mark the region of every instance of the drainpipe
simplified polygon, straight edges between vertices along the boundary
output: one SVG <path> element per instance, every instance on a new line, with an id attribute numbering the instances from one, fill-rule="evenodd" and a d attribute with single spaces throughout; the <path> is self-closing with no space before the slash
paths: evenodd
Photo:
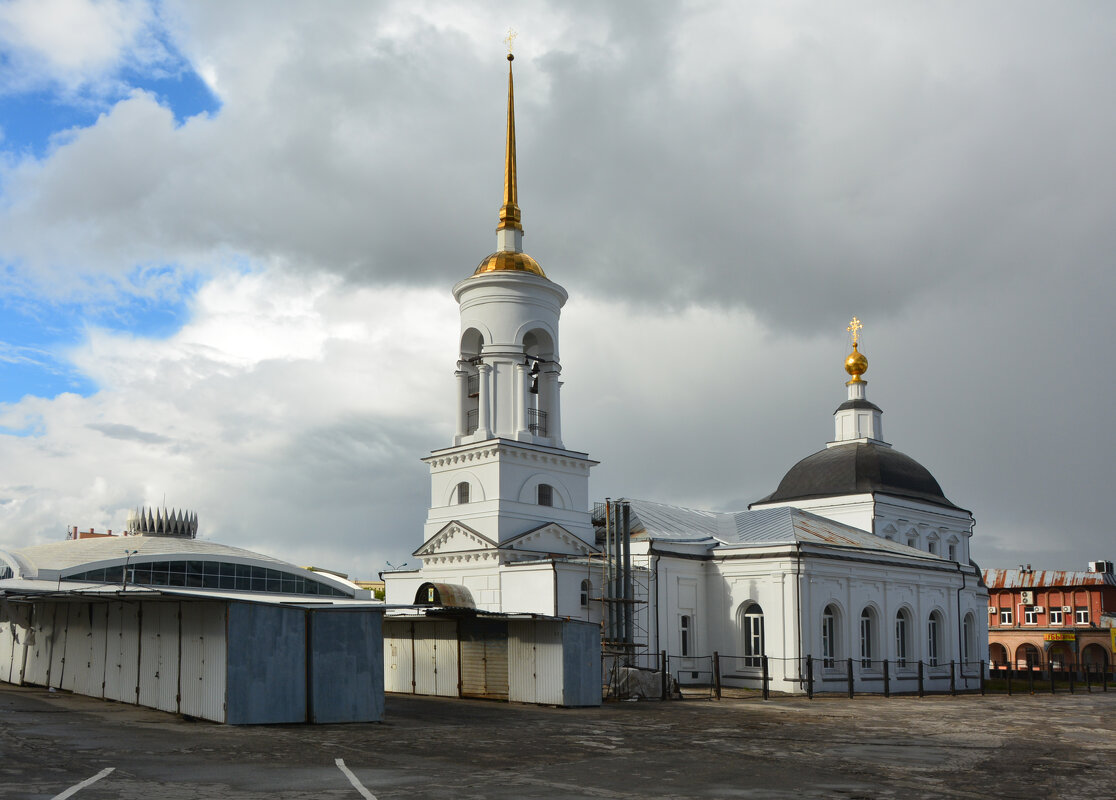
<path id="1" fill-rule="evenodd" d="M 798 672 L 798 682 L 802 685 L 804 681 L 803 668 L 804 656 L 802 652 L 803 646 L 803 642 L 801 593 L 801 574 L 802 554 L 801 550 L 802 546 L 800 541 L 796 541 L 796 592 L 798 655 L 796 659 Z"/>
<path id="2" fill-rule="evenodd" d="M 653 555 L 654 563 L 653 573 L 654 577 L 655 617 L 655 647 L 654 652 L 657 654 L 661 652 L 660 641 L 661 619 L 659 605 L 659 564 L 660 556 L 652 551 Z"/>
<path id="3" fill-rule="evenodd" d="M 966 690 L 968 687 L 968 678 L 964 672 L 965 663 L 964 660 L 964 636 L 963 621 L 960 602 L 960 597 L 962 592 L 966 587 L 966 575 L 960 563 L 956 561 L 958 571 L 962 578 L 962 584 L 958 589 L 956 595 L 956 602 L 958 617 L 958 638 L 959 646 L 958 653 L 962 668 L 961 670 Z"/>

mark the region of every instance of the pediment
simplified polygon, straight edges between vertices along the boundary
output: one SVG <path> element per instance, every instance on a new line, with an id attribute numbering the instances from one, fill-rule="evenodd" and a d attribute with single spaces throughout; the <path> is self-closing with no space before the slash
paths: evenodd
<path id="1" fill-rule="evenodd" d="M 547 523 L 512 538 L 500 545 L 500 549 L 520 552 L 582 556 L 597 552 L 597 548 L 589 544 L 557 523 Z"/>
<path id="2" fill-rule="evenodd" d="M 498 549 L 496 542 L 473 529 L 457 521 L 452 521 L 447 524 L 412 554 L 419 557 L 425 556 L 442 555 L 449 553 L 460 553 L 473 552 Z"/>

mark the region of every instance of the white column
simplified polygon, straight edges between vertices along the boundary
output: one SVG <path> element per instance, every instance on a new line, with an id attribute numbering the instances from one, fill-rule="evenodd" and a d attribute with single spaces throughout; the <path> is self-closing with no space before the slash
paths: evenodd
<path id="1" fill-rule="evenodd" d="M 486 364 L 478 364 L 478 427 L 476 433 L 476 440 L 481 441 L 492 438 L 490 418 L 490 403 L 491 389 L 490 384 L 491 366 Z"/>
<path id="2" fill-rule="evenodd" d="M 467 430 L 467 411 L 468 389 L 468 372 L 460 368 L 454 373 L 457 382 L 458 398 L 455 444 L 460 444 L 460 437 L 466 436 Z"/>
<path id="3" fill-rule="evenodd" d="M 545 403 L 547 435 L 557 446 L 560 442 L 560 425 L 558 403 L 559 383 L 558 379 L 561 367 L 553 363 L 548 365 L 541 375 L 543 379 L 541 388 L 544 393 Z"/>
<path id="4" fill-rule="evenodd" d="M 558 377 L 556 372 L 553 384 L 553 390 L 552 409 L 551 416 L 548 420 L 548 431 L 556 447 L 562 447 L 561 428 L 560 397 L 560 393 L 562 382 L 557 379 Z"/>
<path id="5" fill-rule="evenodd" d="M 515 394 L 516 398 L 515 421 L 516 439 L 523 440 L 528 431 L 528 416 L 527 411 L 529 400 L 529 386 L 528 367 L 524 364 L 516 364 L 515 369 Z"/>

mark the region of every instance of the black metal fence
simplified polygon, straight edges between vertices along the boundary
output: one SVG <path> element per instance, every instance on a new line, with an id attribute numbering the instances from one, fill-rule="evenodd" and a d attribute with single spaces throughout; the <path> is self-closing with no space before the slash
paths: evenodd
<path id="1" fill-rule="evenodd" d="M 740 697 L 805 696 L 812 699 L 817 695 L 874 696 L 945 694 L 1021 694 L 1108 691 L 1110 685 L 1116 686 L 1116 673 L 1106 665 L 1087 663 L 1025 667 L 1010 663 L 979 661 L 942 661 L 815 658 L 812 654 L 798 659 L 713 654 L 704 656 L 671 655 L 664 651 L 650 659 L 653 666 L 629 667 L 623 655 L 608 655 L 605 659 L 606 680 L 605 699 L 620 699 L 633 696 L 648 698 L 720 699 L 728 694 Z M 782 688 L 773 692 L 773 682 Z"/>

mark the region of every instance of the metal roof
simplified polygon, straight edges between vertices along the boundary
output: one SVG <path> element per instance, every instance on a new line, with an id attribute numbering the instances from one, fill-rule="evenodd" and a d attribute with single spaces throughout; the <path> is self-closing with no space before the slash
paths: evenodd
<path id="1" fill-rule="evenodd" d="M 66 571 L 73 568 L 113 561 L 124 562 L 127 557 L 133 562 L 140 560 L 150 560 L 149 556 L 162 556 L 185 560 L 199 556 L 214 556 L 244 560 L 297 569 L 301 568 L 276 558 L 240 548 L 220 544 L 210 541 L 179 537 L 142 535 L 144 536 L 112 537 L 61 541 L 13 550 L 13 554 L 36 570 L 51 570 Z M 133 555 L 127 555 L 132 550 L 138 551 Z"/>
<path id="2" fill-rule="evenodd" d="M 985 569 L 983 573 L 985 582 L 989 589 L 1043 588 L 1087 586 L 1116 586 L 1116 575 L 1109 573 L 1078 571 L 1000 569 Z"/>
<path id="3" fill-rule="evenodd" d="M 697 510 L 648 501 L 631 499 L 633 533 L 654 541 L 705 544 L 710 549 L 716 549 L 808 543 L 886 552 L 906 556 L 941 561 L 940 557 L 806 511 L 790 507 L 769 508 L 737 512 L 720 512 Z"/>

